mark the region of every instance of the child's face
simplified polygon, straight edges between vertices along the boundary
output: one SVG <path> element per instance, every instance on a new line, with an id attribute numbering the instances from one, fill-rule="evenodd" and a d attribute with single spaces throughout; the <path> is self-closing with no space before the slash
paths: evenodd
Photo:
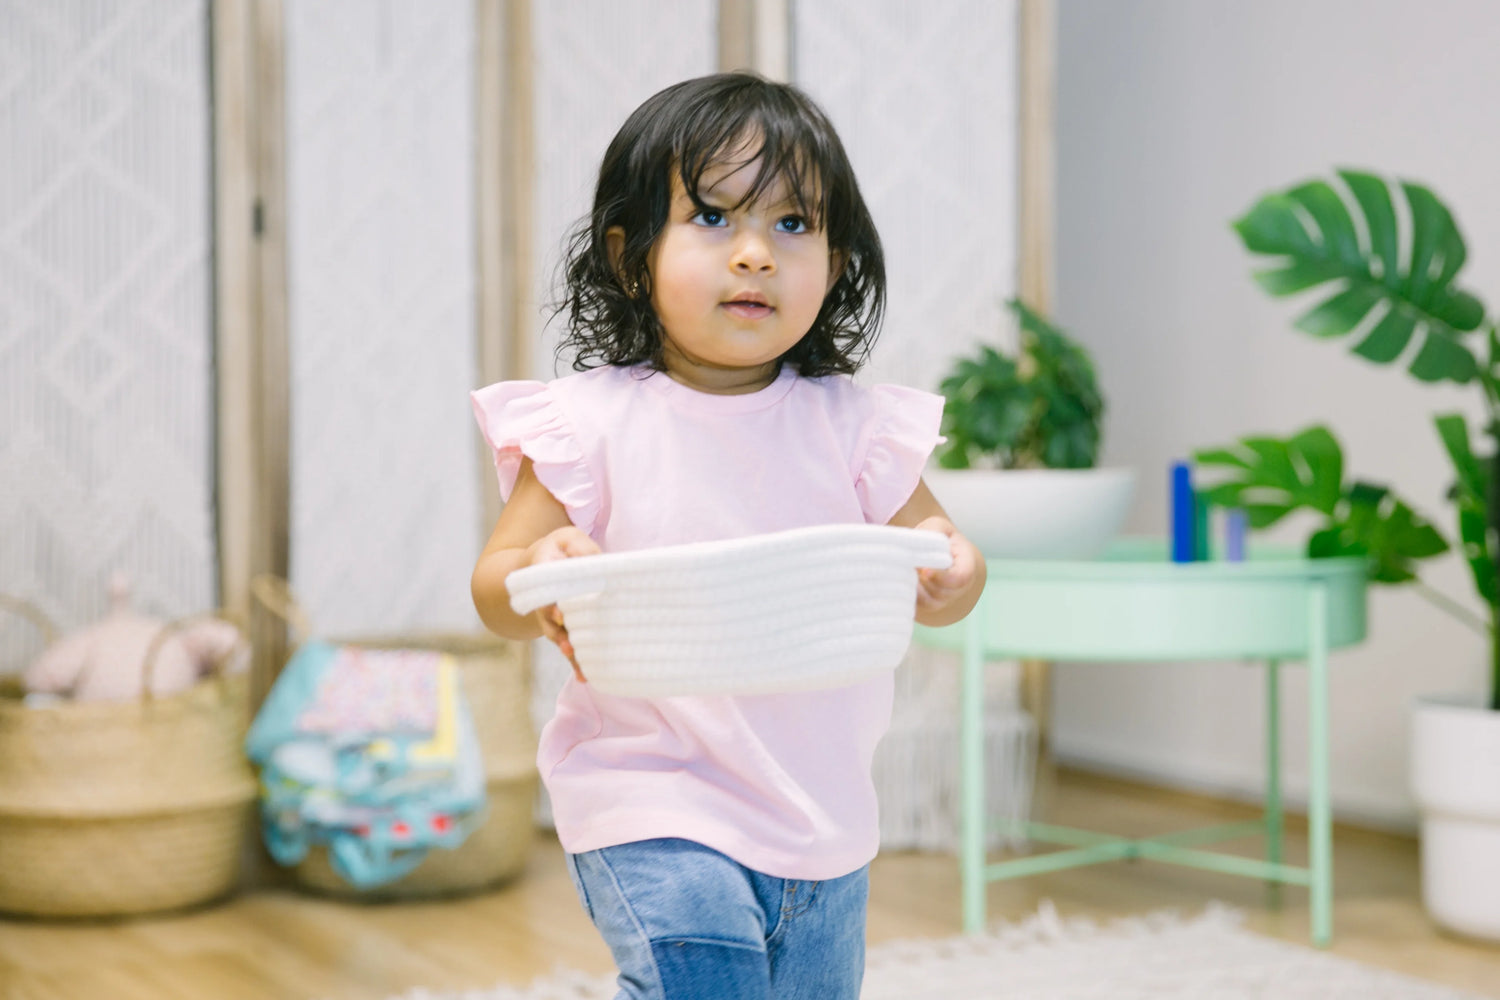
<path id="1" fill-rule="evenodd" d="M 698 196 L 711 210 L 702 212 L 688 196 L 674 171 L 670 215 L 648 258 L 652 304 L 665 333 L 664 360 L 669 374 L 679 381 L 710 392 L 749 392 L 767 385 L 776 375 L 775 362 L 808 332 L 838 275 L 830 256 L 826 233 L 803 218 L 785 180 L 775 180 L 756 201 L 738 205 L 759 173 L 760 159 L 740 163 L 734 156 L 705 170 Z"/>

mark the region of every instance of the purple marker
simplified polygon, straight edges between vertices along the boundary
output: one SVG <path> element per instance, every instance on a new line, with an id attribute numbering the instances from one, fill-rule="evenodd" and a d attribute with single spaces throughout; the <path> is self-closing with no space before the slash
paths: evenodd
<path id="1" fill-rule="evenodd" d="M 1245 510 L 1236 508 L 1226 512 L 1226 560 L 1232 562 L 1242 562 L 1245 558 L 1245 547 L 1247 528 L 1247 516 Z"/>

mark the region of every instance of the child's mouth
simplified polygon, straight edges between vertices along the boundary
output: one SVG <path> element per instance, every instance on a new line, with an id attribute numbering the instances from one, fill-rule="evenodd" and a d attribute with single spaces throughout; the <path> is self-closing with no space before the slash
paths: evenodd
<path id="1" fill-rule="evenodd" d="M 734 316 L 745 319 L 759 319 L 767 316 L 774 312 L 774 308 L 764 302 L 747 299 L 737 299 L 722 303 L 722 309 Z"/>

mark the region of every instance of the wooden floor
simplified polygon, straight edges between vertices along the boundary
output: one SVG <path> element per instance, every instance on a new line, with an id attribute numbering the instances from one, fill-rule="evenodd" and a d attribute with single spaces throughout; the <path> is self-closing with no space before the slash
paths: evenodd
<path id="1" fill-rule="evenodd" d="M 75 925 L 0 920 L 0 999 L 23 1000 L 376 1000 L 417 987 L 457 989 L 527 981 L 563 965 L 599 972 L 610 970 L 608 955 L 573 897 L 556 841 L 540 835 L 527 870 L 515 883 L 483 896 L 438 903 L 365 906 L 322 901 L 283 890 L 258 891 L 196 913 L 110 924 Z M 1335 953 L 1500 999 L 1500 947 L 1452 939 L 1436 932 L 1419 907 L 1416 845 L 1410 839 L 1340 827 L 1336 832 Z M 1049 898 L 1064 916 L 1108 917 L 1170 907 L 1190 914 L 1215 899 L 1246 911 L 1250 929 L 1305 944 L 1309 927 L 1305 890 L 1272 890 L 1260 882 L 1148 862 L 1118 863 L 991 885 L 991 917 L 1018 920 Z M 1044 779 L 1037 798 L 1039 819 L 1135 835 L 1246 818 L 1249 808 L 1065 771 Z M 873 867 L 869 936 L 873 944 L 894 938 L 946 936 L 959 931 L 958 875 L 951 856 L 899 853 L 880 856 Z M 1289 861 L 1305 859 L 1302 831 L 1294 822 L 1288 841 Z"/>

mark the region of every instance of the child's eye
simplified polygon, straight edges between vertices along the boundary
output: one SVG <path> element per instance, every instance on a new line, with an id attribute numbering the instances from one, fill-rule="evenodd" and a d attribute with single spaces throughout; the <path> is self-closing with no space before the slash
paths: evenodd
<path id="1" fill-rule="evenodd" d="M 780 232 L 797 234 L 807 232 L 806 220 L 799 216 L 791 215 L 781 218 L 777 223 L 777 228 Z"/>
<path id="2" fill-rule="evenodd" d="M 716 210 L 704 210 L 697 213 L 692 217 L 692 221 L 705 226 L 716 227 L 723 225 L 725 220 L 724 213 Z"/>

